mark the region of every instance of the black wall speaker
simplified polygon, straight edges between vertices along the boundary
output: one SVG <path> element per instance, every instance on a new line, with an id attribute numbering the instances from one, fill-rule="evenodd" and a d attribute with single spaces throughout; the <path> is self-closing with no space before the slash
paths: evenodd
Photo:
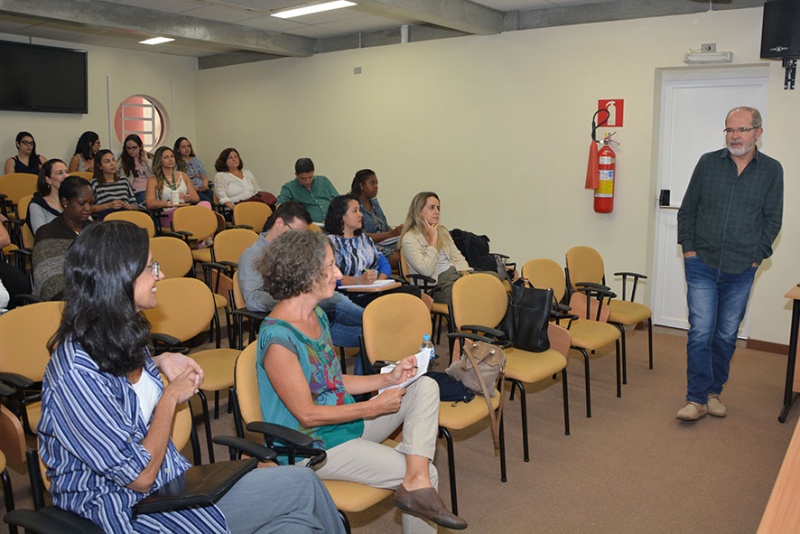
<path id="1" fill-rule="evenodd" d="M 766 59 L 800 58 L 800 0 L 774 0 L 765 2 L 764 7 L 760 57 Z"/>

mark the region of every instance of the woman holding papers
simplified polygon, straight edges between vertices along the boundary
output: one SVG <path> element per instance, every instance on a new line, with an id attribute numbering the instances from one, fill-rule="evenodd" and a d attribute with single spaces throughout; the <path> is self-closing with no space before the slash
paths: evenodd
<path id="1" fill-rule="evenodd" d="M 380 284 L 382 280 L 387 280 L 391 274 L 391 267 L 385 256 L 379 251 L 372 239 L 362 232 L 363 216 L 358 199 L 351 195 L 342 195 L 334 198 L 329 205 L 324 226 L 332 245 L 337 266 L 343 275 L 341 286 L 367 286 Z M 365 307 L 373 300 L 386 293 L 395 292 L 408 293 L 423 299 L 422 292 L 417 286 L 404 285 L 387 290 L 364 292 L 347 292 L 348 297 L 359 306 Z M 426 305 L 431 308 L 432 300 L 426 295 Z"/>
<path id="2" fill-rule="evenodd" d="M 449 512 L 436 490 L 438 475 L 432 461 L 436 446 L 439 400 L 438 387 L 433 380 L 424 376 L 406 388 L 392 388 L 416 374 L 416 357 L 402 359 L 390 373 L 360 376 L 342 374 L 341 365 L 331 343 L 327 318 L 317 305 L 319 301 L 331 297 L 342 277 L 329 242 L 322 234 L 289 230 L 271 242 L 258 264 L 267 290 L 279 302 L 260 326 L 257 373 L 263 420 L 297 429 L 311 436 L 316 446 L 327 450 L 327 462 L 316 471 L 320 478 L 354 481 L 382 488 L 396 489 L 395 504 L 403 510 L 403 532 L 435 532 L 436 528 L 425 520 L 453 529 L 466 529 L 466 522 Z M 393 449 L 380 444 L 402 424 L 403 442 Z M 355 403 L 352 396 L 383 389 L 390 388 L 368 401 Z"/>

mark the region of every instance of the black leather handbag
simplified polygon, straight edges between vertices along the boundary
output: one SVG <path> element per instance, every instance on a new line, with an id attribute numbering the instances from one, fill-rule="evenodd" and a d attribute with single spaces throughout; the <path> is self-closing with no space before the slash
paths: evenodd
<path id="1" fill-rule="evenodd" d="M 542 352 L 549 349 L 548 326 L 553 298 L 553 289 L 541 289 L 527 286 L 527 280 L 519 278 L 512 286 L 508 309 L 503 322 L 503 329 L 508 340 L 513 346 L 522 350 L 534 352 Z"/>

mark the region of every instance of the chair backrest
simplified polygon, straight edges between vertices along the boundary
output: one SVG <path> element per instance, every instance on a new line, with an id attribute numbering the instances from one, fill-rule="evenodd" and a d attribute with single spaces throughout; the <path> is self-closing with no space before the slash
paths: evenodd
<path id="1" fill-rule="evenodd" d="M 68 173 L 71 176 L 76 176 L 81 177 L 91 182 L 93 180 L 94 176 L 93 172 L 89 171 L 73 171 Z"/>
<path id="2" fill-rule="evenodd" d="M 154 260 L 159 262 L 162 271 L 166 279 L 173 278 L 185 277 L 191 270 L 193 263 L 193 259 L 191 250 L 187 244 L 181 239 L 169 236 L 160 236 L 150 238 L 150 251 Z"/>
<path id="3" fill-rule="evenodd" d="M 13 173 L 0 176 L 0 193 L 4 194 L 12 204 L 17 205 L 22 197 L 29 195 L 33 195 L 37 188 L 38 176 L 34 174 L 22 173 Z"/>
<path id="4" fill-rule="evenodd" d="M 424 335 L 430 333 L 431 327 L 430 312 L 421 299 L 409 294 L 394 293 L 385 295 L 371 302 L 364 310 L 362 326 L 366 355 L 371 363 L 377 360 L 396 361 L 418 352 Z"/>
<path id="5" fill-rule="evenodd" d="M 48 341 L 57 330 L 61 320 L 63 305 L 62 301 L 49 301 L 18 307 L 0 316 L 0 372 L 18 373 L 36 382 L 43 381 L 45 368 L 50 358 L 50 354 L 46 347 Z"/>
<path id="6" fill-rule="evenodd" d="M 150 323 L 152 332 L 167 334 L 184 342 L 194 337 L 207 329 L 214 315 L 215 305 L 214 298 L 209 288 L 201 281 L 194 278 L 173 278 L 161 280 L 157 285 L 157 295 L 158 303 L 156 307 L 143 312 Z"/>
<path id="7" fill-rule="evenodd" d="M 105 217 L 104 221 L 119 220 L 124 220 L 132 223 L 146 230 L 150 238 L 155 237 L 155 225 L 151 216 L 145 212 L 125 210 L 110 213 Z"/>
<path id="8" fill-rule="evenodd" d="M 522 277 L 530 281 L 533 287 L 545 289 L 552 288 L 556 300 L 561 302 L 564 296 L 566 289 L 566 285 L 564 272 L 560 265 L 554 261 L 549 259 L 534 259 L 527 262 L 522 268 Z"/>
<path id="9" fill-rule="evenodd" d="M 318 233 L 322 233 L 322 230 L 319 225 L 313 222 L 308 225 L 307 229 L 313 232 Z"/>
<path id="10" fill-rule="evenodd" d="M 28 208 L 33 197 L 33 194 L 24 196 L 20 199 L 17 205 L 17 215 L 19 219 L 23 221 L 27 219 Z M 28 249 L 32 249 L 34 245 L 34 236 L 32 230 L 27 224 L 23 224 L 21 230 L 22 246 Z"/>
<path id="11" fill-rule="evenodd" d="M 239 228 L 233 228 L 221 232 L 215 236 L 214 245 L 215 258 L 217 262 L 225 261 L 238 263 L 240 257 L 243 252 L 258 239 L 259 235 L 252 230 Z M 251 202 L 247 204 L 260 204 Z M 262 204 L 264 207 L 268 207 Z"/>
<path id="12" fill-rule="evenodd" d="M 576 284 L 582 282 L 603 283 L 604 277 L 604 264 L 601 255 L 593 248 L 586 246 L 578 246 L 570 249 L 566 255 L 566 264 L 569 282 L 572 291 L 576 290 Z"/>
<path id="13" fill-rule="evenodd" d="M 235 390 L 241 416 L 245 425 L 250 422 L 263 420 L 260 404 L 260 399 L 256 369 L 258 353 L 257 348 L 258 342 L 253 342 L 242 351 L 237 359 L 234 372 L 234 378 Z"/>
<path id="14" fill-rule="evenodd" d="M 176 209 L 173 214 L 172 221 L 172 229 L 176 231 L 186 231 L 191 234 L 190 239 L 197 240 L 203 240 L 214 235 L 218 228 L 218 223 L 217 218 L 213 211 L 205 207 L 199 206 L 184 206 Z"/>
<path id="15" fill-rule="evenodd" d="M 240 285 L 238 277 L 238 272 L 234 272 L 232 279 L 232 283 L 233 303 L 235 309 L 246 309 L 246 303 L 243 296 Z"/>
<path id="16" fill-rule="evenodd" d="M 23 427 L 18 417 L 4 406 L 0 404 L 0 455 L 4 454 L 8 459 L 17 464 L 24 464 L 26 459 L 26 445 Z"/>
<path id="17" fill-rule="evenodd" d="M 234 206 L 233 215 L 233 221 L 234 225 L 249 225 L 254 232 L 261 232 L 266 221 L 272 215 L 272 209 L 268 206 L 260 202 L 240 202 Z"/>
<path id="18" fill-rule="evenodd" d="M 453 286 L 452 295 L 452 305 L 455 327 L 460 330 L 461 326 L 466 324 L 479 325 L 495 328 L 501 323 L 508 307 L 508 295 L 502 283 L 496 276 L 485 273 L 475 273 L 475 274 L 459 278 Z"/>
<path id="19" fill-rule="evenodd" d="M 562 354 L 566 358 L 568 358 L 568 354 L 572 343 L 569 330 L 552 322 L 548 324 L 548 337 L 550 344 L 550 349 L 555 350 Z"/>

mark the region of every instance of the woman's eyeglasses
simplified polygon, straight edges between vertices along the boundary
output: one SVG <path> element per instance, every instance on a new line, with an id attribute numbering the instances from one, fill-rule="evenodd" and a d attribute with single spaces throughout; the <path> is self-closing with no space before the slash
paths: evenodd
<path id="1" fill-rule="evenodd" d="M 160 265 L 158 261 L 152 261 L 152 263 L 146 267 L 147 269 L 151 271 L 154 277 L 158 278 L 161 274 Z"/>

